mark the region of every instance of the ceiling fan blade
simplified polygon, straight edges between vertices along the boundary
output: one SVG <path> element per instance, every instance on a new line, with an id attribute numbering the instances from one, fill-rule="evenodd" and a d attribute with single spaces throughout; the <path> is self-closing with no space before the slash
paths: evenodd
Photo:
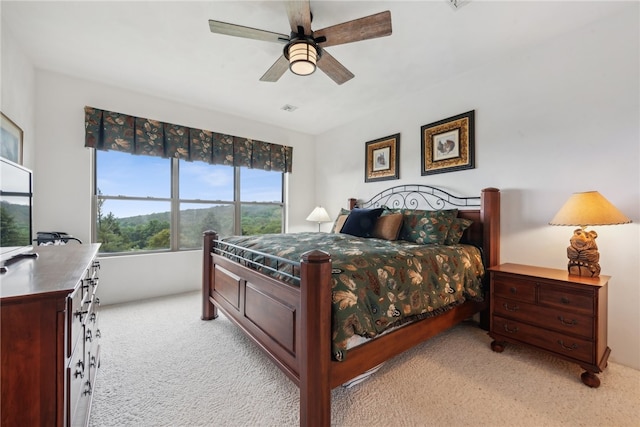
<path id="1" fill-rule="evenodd" d="M 282 54 L 279 59 L 270 67 L 260 79 L 260 81 L 270 82 L 274 82 L 278 81 L 281 76 L 286 72 L 289 66 L 289 61 Z"/>
<path id="2" fill-rule="evenodd" d="M 262 30 L 224 22 L 212 20 L 209 20 L 210 32 L 215 33 L 246 38 L 281 43 L 289 43 L 289 36 L 287 35 Z"/>
<path id="3" fill-rule="evenodd" d="M 332 56 L 327 52 L 323 51 L 321 58 L 317 62 L 317 67 L 327 74 L 333 81 L 340 85 L 346 82 L 354 77 L 354 75 Z"/>
<path id="4" fill-rule="evenodd" d="M 304 30 L 304 34 L 308 35 L 311 34 L 311 13 L 309 0 L 299 0 L 295 1 L 286 1 L 285 3 L 286 9 L 292 32 L 298 33 L 298 26 L 302 26 Z"/>
<path id="5" fill-rule="evenodd" d="M 385 11 L 376 14 L 328 27 L 314 32 L 314 38 L 325 37 L 327 41 L 318 43 L 323 47 L 332 46 L 369 39 L 391 35 L 392 31 L 391 18 L 390 11 Z"/>

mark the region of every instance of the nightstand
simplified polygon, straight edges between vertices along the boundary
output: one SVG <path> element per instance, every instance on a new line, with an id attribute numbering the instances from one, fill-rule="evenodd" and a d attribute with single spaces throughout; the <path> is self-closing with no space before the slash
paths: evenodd
<path id="1" fill-rule="evenodd" d="M 595 278 L 569 275 L 567 271 L 516 264 L 504 264 L 490 268 L 490 304 L 491 310 L 489 335 L 495 340 L 490 344 L 493 351 L 502 352 L 506 342 L 526 345 L 546 351 L 555 356 L 580 365 L 586 371 L 580 376 L 586 386 L 597 388 L 600 384 L 600 379 L 595 375 L 605 369 L 611 349 L 607 346 L 607 292 L 609 276 L 601 276 Z"/>

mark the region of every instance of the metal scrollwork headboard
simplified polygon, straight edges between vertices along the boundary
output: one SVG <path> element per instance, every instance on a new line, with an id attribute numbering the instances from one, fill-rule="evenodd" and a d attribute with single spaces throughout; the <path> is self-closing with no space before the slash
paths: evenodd
<path id="1" fill-rule="evenodd" d="M 357 206 L 363 208 L 375 208 L 385 206 L 392 209 L 415 209 L 436 210 L 465 207 L 481 207 L 481 197 L 458 197 L 438 188 L 425 185 L 399 185 L 385 190 L 377 194 L 367 201 L 362 202 L 358 201 Z"/>

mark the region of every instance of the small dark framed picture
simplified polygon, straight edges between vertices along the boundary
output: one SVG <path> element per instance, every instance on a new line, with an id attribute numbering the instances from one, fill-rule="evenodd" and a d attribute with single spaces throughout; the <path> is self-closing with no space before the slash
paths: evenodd
<path id="1" fill-rule="evenodd" d="M 22 164 L 23 146 L 23 133 L 22 129 L 0 111 L 0 156 L 1 156 L 18 164 Z"/>
<path id="2" fill-rule="evenodd" d="M 387 180 L 399 179 L 399 155 L 400 133 L 393 135 L 367 142 L 366 141 L 365 160 L 365 182 L 371 182 Z"/>
<path id="3" fill-rule="evenodd" d="M 422 167 L 421 176 L 474 168 L 474 117 L 475 109 L 468 112 L 432 123 L 421 127 L 422 149 Z"/>

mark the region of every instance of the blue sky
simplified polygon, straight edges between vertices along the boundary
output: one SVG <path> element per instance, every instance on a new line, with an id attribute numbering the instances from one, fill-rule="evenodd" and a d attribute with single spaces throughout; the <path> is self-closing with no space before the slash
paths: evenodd
<path id="1" fill-rule="evenodd" d="M 170 159 L 148 156 L 139 156 L 126 153 L 97 151 L 97 186 L 103 195 L 116 196 L 153 197 L 170 198 Z M 212 165 L 202 162 L 192 162 L 180 161 L 180 199 L 223 200 L 228 201 L 233 200 L 233 176 L 234 168 L 228 166 Z M 241 201 L 263 201 L 273 202 L 281 200 L 281 173 L 241 168 Z M 106 201 L 104 213 L 113 212 L 116 217 L 126 217 L 136 215 L 168 211 L 168 202 L 136 202 Z"/>

